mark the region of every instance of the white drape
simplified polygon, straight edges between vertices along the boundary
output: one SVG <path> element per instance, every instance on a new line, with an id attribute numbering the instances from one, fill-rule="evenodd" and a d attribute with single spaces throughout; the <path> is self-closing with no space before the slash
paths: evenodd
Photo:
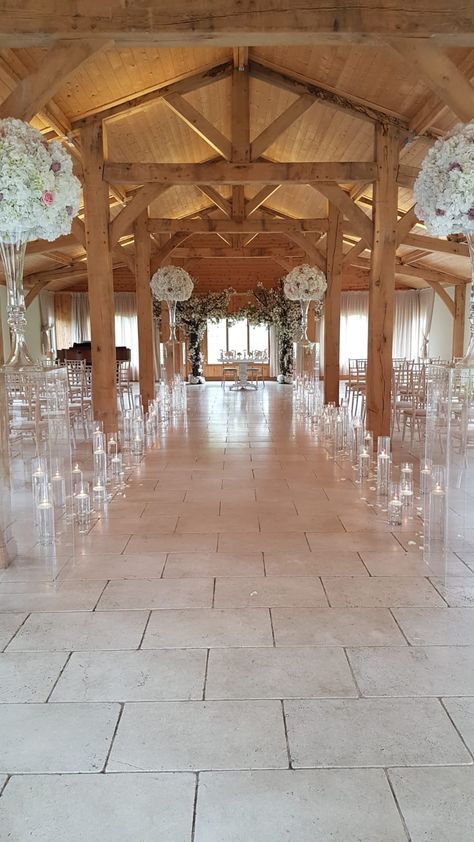
<path id="1" fill-rule="evenodd" d="M 278 332 L 275 325 L 269 325 L 269 344 L 270 348 L 269 353 L 269 377 L 275 377 L 280 373 L 279 366 Z"/>
<path id="2" fill-rule="evenodd" d="M 131 376 L 134 380 L 138 378 L 138 335 L 135 293 L 116 293 L 114 297 L 115 309 L 115 345 L 128 347 L 131 351 Z M 73 342 L 81 342 L 90 341 L 90 315 L 88 294 L 84 293 L 73 293 L 72 298 L 72 318 L 71 333 Z"/>
<path id="3" fill-rule="evenodd" d="M 57 347 L 55 329 L 55 314 L 54 293 L 45 291 L 39 293 L 39 301 L 41 325 L 41 350 L 44 355 L 54 354 Z"/>

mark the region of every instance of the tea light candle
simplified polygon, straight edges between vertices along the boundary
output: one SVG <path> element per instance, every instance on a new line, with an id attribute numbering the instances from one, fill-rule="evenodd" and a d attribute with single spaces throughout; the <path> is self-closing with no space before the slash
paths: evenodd
<path id="1" fill-rule="evenodd" d="M 377 455 L 377 493 L 381 495 L 388 495 L 388 491 L 390 476 L 391 456 L 383 450 Z"/>
<path id="2" fill-rule="evenodd" d="M 397 491 L 394 491 L 392 499 L 388 502 L 388 521 L 390 525 L 398 526 L 402 524 L 402 503 L 398 495 Z"/>
<path id="3" fill-rule="evenodd" d="M 408 485 L 413 483 L 413 465 L 409 463 L 402 463 L 400 471 L 400 480 L 402 484 Z"/>
<path id="4" fill-rule="evenodd" d="M 420 491 L 421 495 L 425 495 L 429 493 L 431 486 L 432 477 L 431 472 L 431 462 L 428 460 L 424 460 L 420 469 Z"/>
<path id="5" fill-rule="evenodd" d="M 66 493 L 65 480 L 63 476 L 57 471 L 53 476 L 51 481 L 52 489 L 53 502 L 55 506 L 60 507 L 64 507 L 66 504 Z"/>
<path id="6" fill-rule="evenodd" d="M 370 468 L 370 464 L 371 460 L 369 451 L 364 447 L 359 455 L 359 478 L 361 482 L 369 477 Z"/>
<path id="7" fill-rule="evenodd" d="M 76 463 L 73 468 L 71 473 L 72 477 L 72 483 L 73 495 L 79 491 L 82 481 L 83 477 L 82 471 L 78 463 Z"/>
<path id="8" fill-rule="evenodd" d="M 103 432 L 100 430 L 94 430 L 92 436 L 92 440 L 93 452 L 104 449 L 104 445 L 105 439 Z"/>
<path id="9" fill-rule="evenodd" d="M 86 483 L 81 485 L 79 492 L 74 496 L 74 510 L 76 518 L 79 524 L 83 524 L 89 522 L 91 511 L 91 502 L 88 483 Z"/>

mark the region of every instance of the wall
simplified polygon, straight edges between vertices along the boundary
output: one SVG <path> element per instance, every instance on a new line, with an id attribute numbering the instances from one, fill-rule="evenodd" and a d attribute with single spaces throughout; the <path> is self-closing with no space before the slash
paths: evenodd
<path id="1" fill-rule="evenodd" d="M 27 323 L 26 339 L 29 350 L 34 360 L 41 357 L 41 323 L 39 301 L 38 296 L 27 309 Z M 0 309 L 2 333 L 5 359 L 7 359 L 10 352 L 9 329 L 6 320 L 6 286 L 0 285 Z"/>
<path id="2" fill-rule="evenodd" d="M 453 319 L 447 308 L 438 295 L 434 295 L 434 302 L 432 322 L 429 344 L 429 357 L 439 357 L 444 360 L 450 360 L 452 355 L 452 345 Z M 447 287 L 446 290 L 452 299 L 454 297 L 454 287 Z"/>

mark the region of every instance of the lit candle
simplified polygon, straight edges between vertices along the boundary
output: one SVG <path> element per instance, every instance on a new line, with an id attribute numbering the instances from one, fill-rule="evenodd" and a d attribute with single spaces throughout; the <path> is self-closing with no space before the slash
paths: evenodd
<path id="1" fill-rule="evenodd" d="M 391 459 L 389 454 L 382 450 L 377 457 L 377 493 L 380 495 L 387 495 L 389 486 L 390 476 L 390 471 Z"/>
<path id="2" fill-rule="evenodd" d="M 431 488 L 432 479 L 431 470 L 431 461 L 426 459 L 422 464 L 420 471 L 420 492 L 422 496 L 428 494 Z"/>
<path id="3" fill-rule="evenodd" d="M 398 526 L 402 524 L 402 503 L 398 495 L 398 491 L 395 489 L 393 492 L 393 497 L 389 500 L 388 505 L 388 523 L 394 526 Z"/>
<path id="4" fill-rule="evenodd" d="M 78 492 L 74 498 L 74 510 L 76 518 L 79 524 L 83 525 L 89 521 L 91 512 L 91 501 L 89 491 L 89 483 L 82 483 Z"/>
<path id="5" fill-rule="evenodd" d="M 446 496 L 444 489 L 437 481 L 430 492 L 429 507 L 429 526 L 430 538 L 437 541 L 444 541 L 445 535 Z"/>
<path id="6" fill-rule="evenodd" d="M 369 477 L 370 469 L 370 464 L 371 460 L 369 451 L 364 447 L 361 452 L 359 456 L 359 478 L 361 482 Z"/>
<path id="7" fill-rule="evenodd" d="M 60 507 L 64 507 L 66 504 L 66 495 L 65 480 L 63 476 L 57 471 L 53 476 L 51 481 L 52 489 L 53 502 L 55 506 Z"/>
<path id="8" fill-rule="evenodd" d="M 53 505 L 49 500 L 43 499 L 37 506 L 37 515 L 39 534 L 39 540 L 42 545 L 49 545 L 54 543 L 54 509 Z"/>

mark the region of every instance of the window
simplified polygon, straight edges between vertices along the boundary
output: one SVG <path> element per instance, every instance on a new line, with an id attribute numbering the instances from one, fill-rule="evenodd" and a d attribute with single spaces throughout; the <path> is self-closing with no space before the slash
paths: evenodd
<path id="1" fill-rule="evenodd" d="M 242 354 L 257 351 L 269 352 L 269 333 L 267 325 L 249 325 L 246 319 L 241 319 L 230 324 L 225 318 L 216 323 L 207 322 L 207 362 L 212 365 L 219 362 L 221 352 L 235 351 Z"/>

